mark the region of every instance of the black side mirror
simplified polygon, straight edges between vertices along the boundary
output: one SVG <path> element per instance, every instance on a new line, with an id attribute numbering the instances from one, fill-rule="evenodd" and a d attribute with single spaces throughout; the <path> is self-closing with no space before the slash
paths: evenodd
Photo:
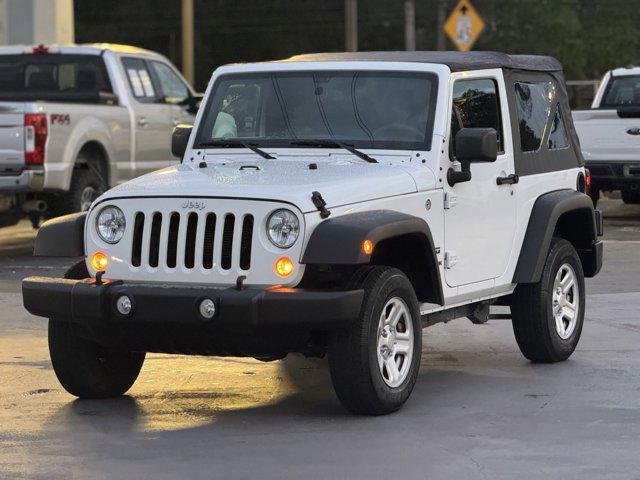
<path id="1" fill-rule="evenodd" d="M 203 94 L 201 93 L 197 93 L 194 95 L 189 97 L 185 102 L 187 106 L 187 111 L 192 114 L 196 114 L 200 106 L 201 102 L 203 98 Z"/>
<path id="2" fill-rule="evenodd" d="M 447 173 L 447 179 L 450 186 L 454 186 L 457 183 L 466 182 L 471 180 L 471 176 L 470 163 L 485 162 L 495 162 L 497 158 L 498 148 L 497 131 L 493 128 L 463 128 L 455 135 L 455 157 L 461 164 L 461 170 L 457 171 L 450 167 Z"/>
<path id="3" fill-rule="evenodd" d="M 497 133 L 494 128 L 463 128 L 456 134 L 455 141 L 455 153 L 456 159 L 462 163 L 467 162 L 492 162 L 496 161 L 498 148 Z"/>
<path id="4" fill-rule="evenodd" d="M 174 156 L 179 158 L 182 160 L 186 151 L 187 146 L 193 127 L 192 125 L 178 125 L 173 129 L 171 147 L 171 151 Z"/>
<path id="5" fill-rule="evenodd" d="M 640 118 L 640 107 L 631 105 L 626 105 L 617 107 L 617 114 L 619 118 Z"/>

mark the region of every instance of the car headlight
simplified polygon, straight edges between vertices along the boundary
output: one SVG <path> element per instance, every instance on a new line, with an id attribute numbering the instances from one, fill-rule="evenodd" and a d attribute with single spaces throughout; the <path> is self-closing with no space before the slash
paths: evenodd
<path id="1" fill-rule="evenodd" d="M 100 238 L 107 243 L 114 244 L 120 241 L 124 235 L 126 224 L 124 213 L 118 207 L 112 206 L 106 206 L 99 213 L 96 220 L 96 230 Z"/>
<path id="2" fill-rule="evenodd" d="M 297 217 L 292 211 L 285 209 L 280 209 L 273 212 L 269 217 L 267 221 L 267 232 L 269 240 L 276 246 L 280 248 L 289 248 L 295 243 L 299 235 L 300 227 L 299 221 Z"/>

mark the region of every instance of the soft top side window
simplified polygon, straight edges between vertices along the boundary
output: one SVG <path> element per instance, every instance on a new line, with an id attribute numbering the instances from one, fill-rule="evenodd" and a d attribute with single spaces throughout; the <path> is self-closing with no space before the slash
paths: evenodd
<path id="1" fill-rule="evenodd" d="M 455 150 L 455 136 L 461 128 L 494 128 L 497 132 L 499 154 L 504 152 L 502 124 L 497 83 L 492 79 L 470 79 L 468 80 L 458 80 L 454 83 L 451 122 L 451 130 L 450 151 L 452 157 Z"/>
<path id="2" fill-rule="evenodd" d="M 567 135 L 562 116 L 560 104 L 558 100 L 556 86 L 550 81 L 535 83 L 515 82 L 515 95 L 521 146 L 522 152 L 535 152 L 540 150 L 544 138 L 548 137 L 546 145 L 549 150 L 565 149 L 569 146 Z"/>

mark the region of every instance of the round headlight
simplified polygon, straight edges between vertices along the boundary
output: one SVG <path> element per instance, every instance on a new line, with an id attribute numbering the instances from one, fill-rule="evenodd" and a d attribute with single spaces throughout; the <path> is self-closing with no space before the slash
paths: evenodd
<path id="1" fill-rule="evenodd" d="M 96 229 L 100 238 L 107 243 L 114 244 L 120 241 L 124 234 L 126 225 L 125 216 L 120 208 L 113 206 L 107 206 L 100 211 L 96 220 Z"/>
<path id="2" fill-rule="evenodd" d="M 269 217 L 267 223 L 267 233 L 270 241 L 276 246 L 280 248 L 289 248 L 295 243 L 299 235 L 300 227 L 298 218 L 292 211 L 285 209 L 280 209 L 273 212 Z"/>

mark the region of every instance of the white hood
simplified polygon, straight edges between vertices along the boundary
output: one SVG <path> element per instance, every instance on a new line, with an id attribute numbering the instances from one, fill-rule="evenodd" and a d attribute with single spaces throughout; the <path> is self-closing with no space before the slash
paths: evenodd
<path id="1" fill-rule="evenodd" d="M 304 212 L 317 210 L 311 200 L 312 191 L 317 191 L 321 193 L 329 208 L 375 199 L 410 193 L 435 187 L 436 179 L 432 172 L 424 166 L 371 164 L 360 161 L 340 160 L 331 161 L 273 160 L 253 160 L 207 163 L 206 169 L 187 165 L 177 165 L 142 176 L 114 188 L 103 195 L 100 199 L 137 196 L 172 196 L 209 197 L 214 196 L 240 198 L 278 200 L 294 204 Z M 312 163 L 316 165 L 316 169 L 309 168 Z"/>

